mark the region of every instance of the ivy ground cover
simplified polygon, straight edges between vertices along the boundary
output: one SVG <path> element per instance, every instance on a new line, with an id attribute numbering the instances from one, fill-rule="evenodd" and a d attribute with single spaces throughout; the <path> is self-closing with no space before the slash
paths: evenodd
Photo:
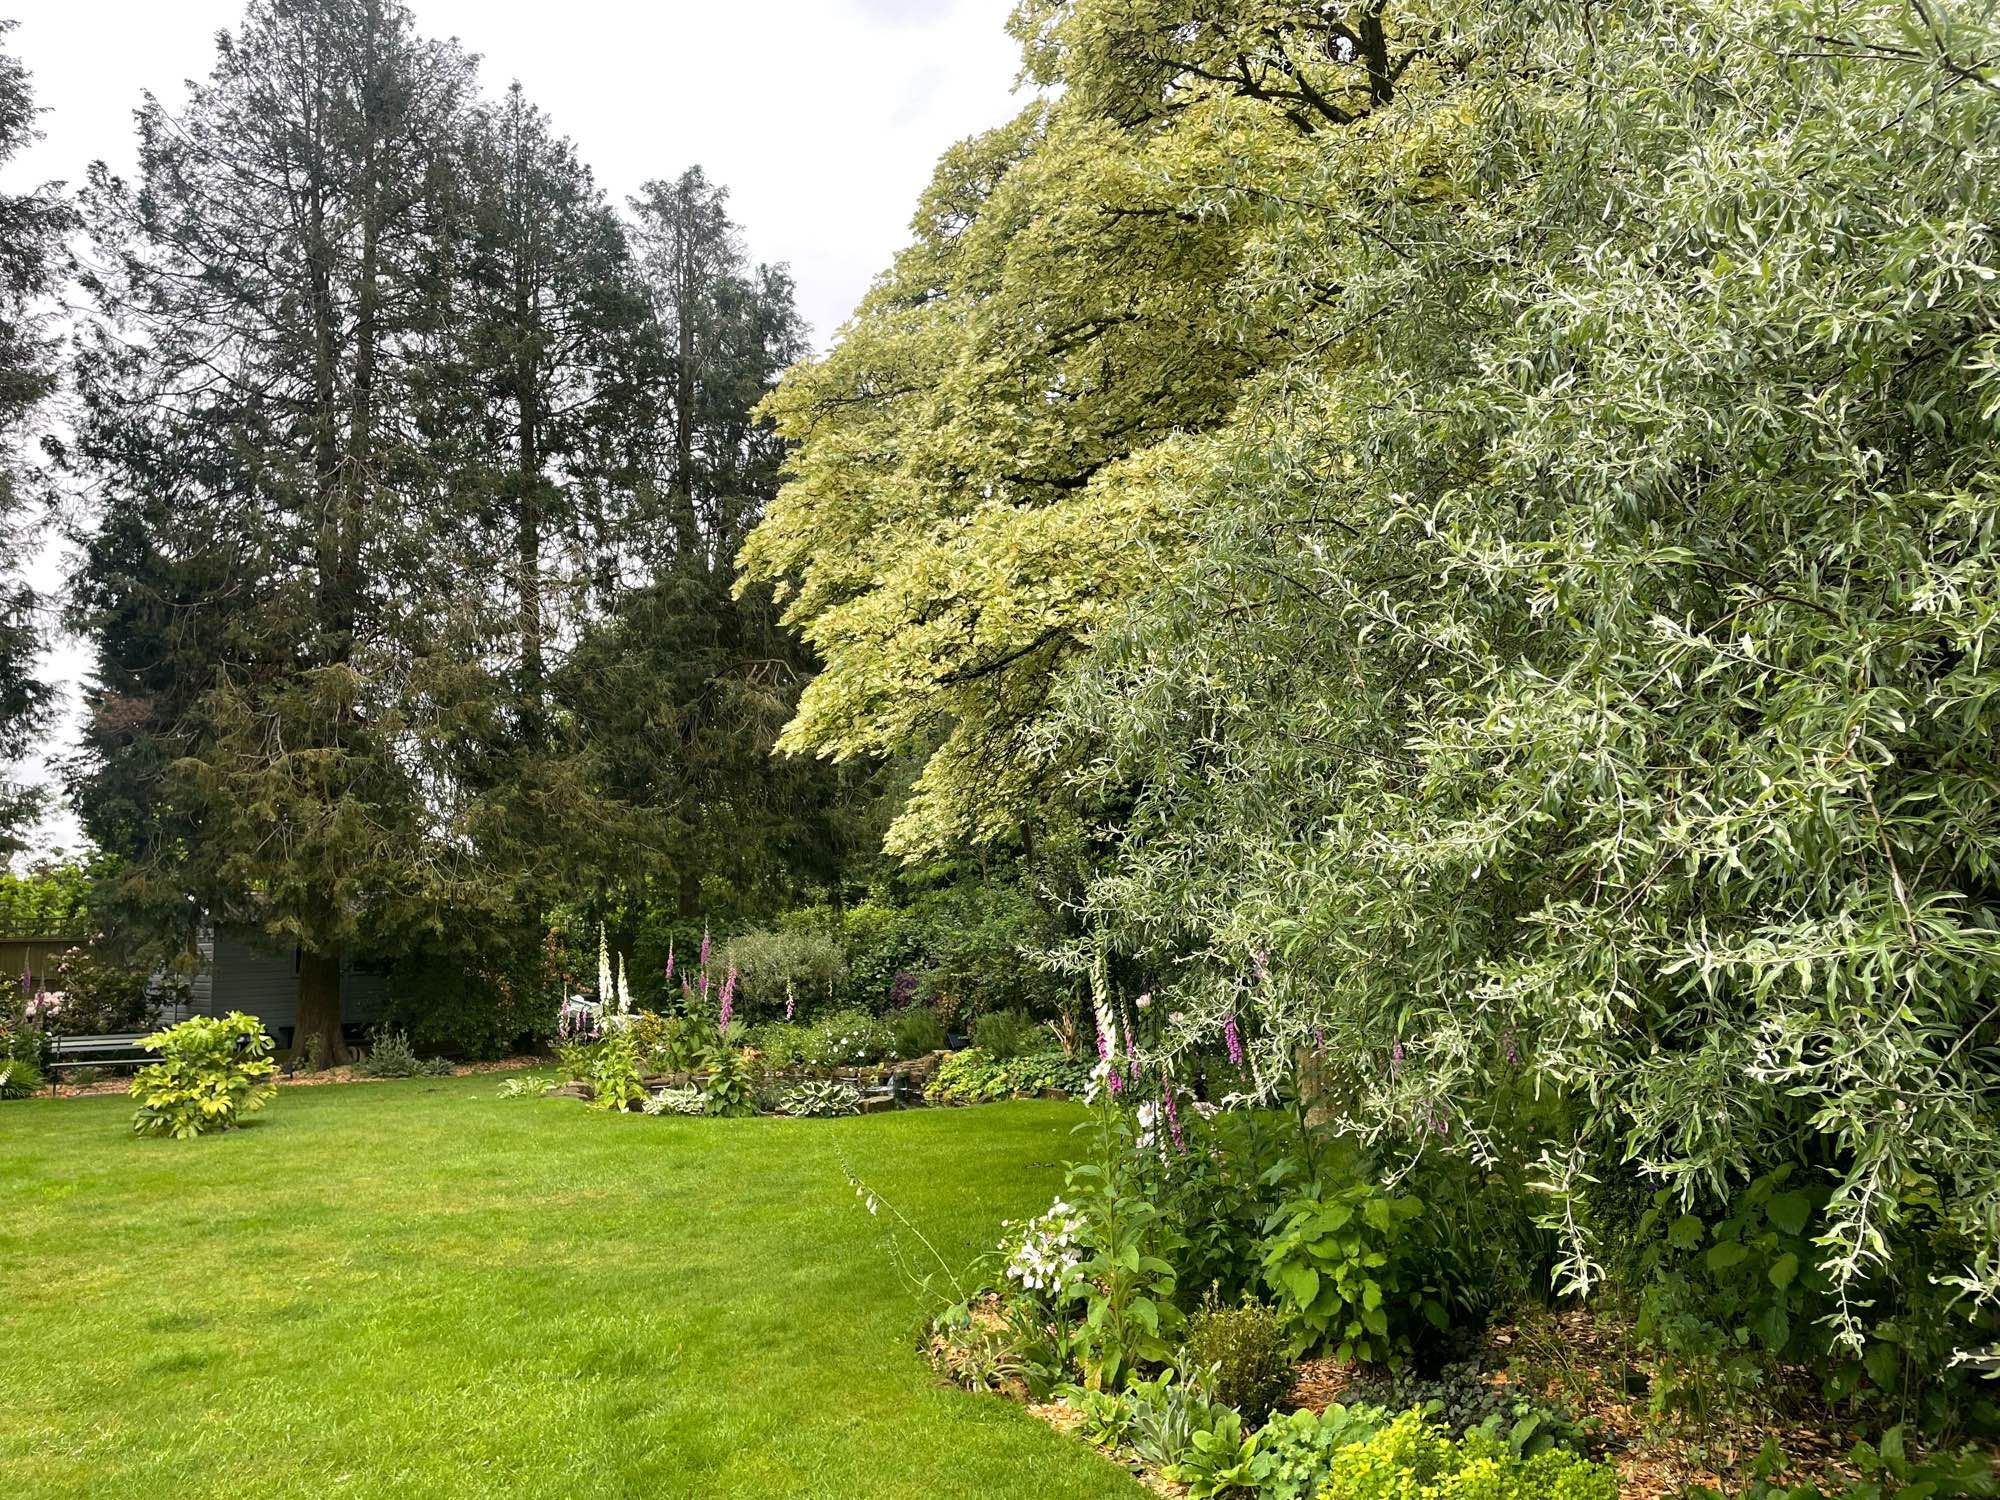
<path id="1" fill-rule="evenodd" d="M 1042 1102 L 831 1121 L 638 1119 L 575 1109 L 555 1100 L 499 1100 L 491 1077 L 289 1091 L 244 1130 L 173 1144 L 135 1138 L 124 1098 L 16 1102 L 0 1126 L 0 1494 L 26 1496 L 624 1496 L 1117 1497 L 1142 1493 L 1119 1470 L 1012 1405 L 940 1387 L 915 1347 L 925 1305 L 897 1270 L 886 1220 L 857 1203 L 849 1168 L 961 1265 L 995 1242 L 1002 1220 L 1035 1213 L 1056 1189 L 1077 1110 Z M 915 1271 L 923 1248 L 904 1230 L 899 1245 Z"/>

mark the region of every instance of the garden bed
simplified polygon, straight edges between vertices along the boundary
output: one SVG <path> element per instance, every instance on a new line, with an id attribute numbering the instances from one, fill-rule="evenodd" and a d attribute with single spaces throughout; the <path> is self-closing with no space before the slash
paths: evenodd
<path id="1" fill-rule="evenodd" d="M 273 1081 L 283 1088 L 393 1081 L 372 1076 L 351 1064 L 310 1073 L 276 1076 Z M 130 1087 L 130 1070 L 126 1069 L 121 1076 L 98 1077 L 84 1083 L 59 1082 L 54 1088 L 45 1087 L 38 1092 L 40 1097 L 75 1098 L 109 1095 L 125 1095 Z M 522 1071 L 549 1064 L 546 1057 L 524 1054 L 496 1060 L 452 1064 L 449 1073 L 438 1076 L 463 1077 Z"/>

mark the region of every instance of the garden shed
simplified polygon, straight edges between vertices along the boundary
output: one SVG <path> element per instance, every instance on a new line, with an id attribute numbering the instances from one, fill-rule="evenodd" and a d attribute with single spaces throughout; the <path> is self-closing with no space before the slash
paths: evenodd
<path id="1" fill-rule="evenodd" d="M 297 944 L 278 944 L 255 928 L 225 925 L 204 932 L 200 940 L 203 963 L 194 983 L 189 1006 L 196 1014 L 221 1015 L 238 1010 L 260 1019 L 282 1049 L 291 1046 L 297 1006 L 300 956 Z M 343 1028 L 357 1033 L 382 1018 L 387 999 L 388 964 L 343 953 L 339 972 Z"/>

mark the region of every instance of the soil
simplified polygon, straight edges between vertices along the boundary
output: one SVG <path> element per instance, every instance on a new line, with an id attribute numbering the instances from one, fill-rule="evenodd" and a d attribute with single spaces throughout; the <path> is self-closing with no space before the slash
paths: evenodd
<path id="1" fill-rule="evenodd" d="M 360 1073 L 352 1066 L 343 1066 L 309 1074 L 302 1073 L 291 1077 L 279 1076 L 274 1080 L 282 1087 L 301 1087 L 350 1083 L 363 1084 L 390 1081 L 372 1078 Z M 125 1069 L 115 1076 L 98 1078 L 87 1084 L 59 1083 L 52 1093 L 64 1098 L 127 1093 L 130 1081 L 130 1069 Z M 550 1058 L 522 1055 L 494 1061 L 455 1065 L 450 1076 L 459 1077 L 514 1071 L 549 1065 Z"/>

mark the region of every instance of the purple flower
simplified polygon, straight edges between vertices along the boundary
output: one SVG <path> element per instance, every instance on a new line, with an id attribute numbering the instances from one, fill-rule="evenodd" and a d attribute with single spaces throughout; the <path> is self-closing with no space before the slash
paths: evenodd
<path id="1" fill-rule="evenodd" d="M 31 972 L 25 967 L 20 978 L 19 985 L 22 995 L 27 996 L 33 992 L 33 981 Z"/>
<path id="2" fill-rule="evenodd" d="M 1178 1112 L 1177 1104 L 1171 1084 L 1163 1080 L 1162 1098 L 1171 1136 L 1177 1152 L 1185 1152 L 1185 1143 L 1183 1130 Z"/>
<path id="3" fill-rule="evenodd" d="M 699 952 L 699 965 L 705 969 L 709 962 L 710 956 L 710 939 L 708 930 L 705 926 Z"/>
<path id="4" fill-rule="evenodd" d="M 1245 1054 L 1236 1018 L 1232 1010 L 1226 1015 L 1224 1029 L 1225 1042 L 1232 1065 L 1241 1067 L 1245 1060 Z"/>
<path id="5" fill-rule="evenodd" d="M 674 976 L 675 964 L 674 946 L 670 938 L 669 952 L 667 956 L 664 973 L 665 980 L 671 982 Z"/>
<path id="6" fill-rule="evenodd" d="M 721 990 L 720 999 L 719 1030 L 726 1035 L 733 1013 L 733 1003 L 738 977 L 738 972 L 735 966 L 731 964 Z"/>
<path id="7" fill-rule="evenodd" d="M 1326 1041 L 1322 1027 L 1316 1026 L 1314 1030 L 1318 1052 L 1323 1055 L 1326 1047 Z"/>

